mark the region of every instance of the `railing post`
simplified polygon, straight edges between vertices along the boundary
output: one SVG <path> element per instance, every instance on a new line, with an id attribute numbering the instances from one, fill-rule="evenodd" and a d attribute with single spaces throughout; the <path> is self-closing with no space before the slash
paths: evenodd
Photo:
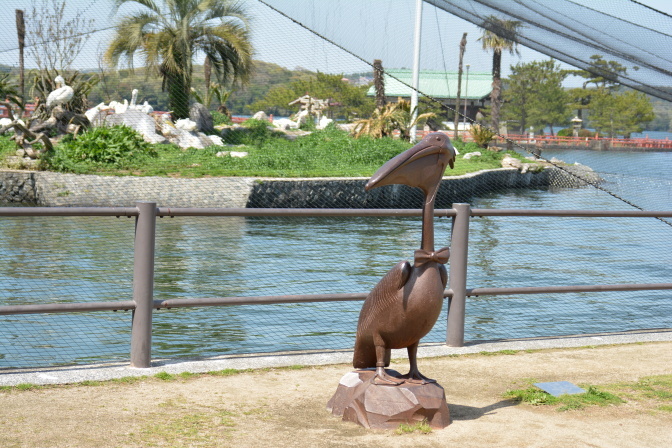
<path id="1" fill-rule="evenodd" d="M 151 367 L 151 346 L 152 324 L 154 265 L 156 222 L 157 207 L 155 202 L 135 202 L 139 213 L 136 219 L 134 246 L 133 298 L 135 304 L 132 320 L 131 351 L 131 366 L 141 368 Z"/>
<path id="2" fill-rule="evenodd" d="M 465 310 L 466 302 L 466 286 L 467 268 L 469 223 L 471 211 L 470 205 L 465 203 L 457 203 L 452 206 L 456 213 L 452 225 L 450 253 L 449 278 L 449 287 L 452 291 L 452 296 L 449 300 L 447 323 L 446 345 L 454 347 L 460 347 L 464 345 Z"/>

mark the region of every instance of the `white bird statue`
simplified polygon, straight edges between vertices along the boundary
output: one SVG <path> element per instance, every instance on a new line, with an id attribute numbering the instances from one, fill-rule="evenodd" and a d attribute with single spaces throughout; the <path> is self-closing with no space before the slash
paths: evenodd
<path id="1" fill-rule="evenodd" d="M 152 113 L 154 109 L 153 108 L 150 104 L 149 106 L 148 100 L 147 102 L 146 100 L 142 106 L 139 106 L 140 110 L 145 113 L 148 114 Z"/>
<path id="2" fill-rule="evenodd" d="M 100 112 L 108 109 L 109 107 L 103 102 L 92 108 L 87 110 L 84 114 L 89 120 L 89 121 L 93 123 L 94 119 L 99 116 Z"/>
<path id="3" fill-rule="evenodd" d="M 72 87 L 66 85 L 63 77 L 59 75 L 54 79 L 57 88 L 48 95 L 46 103 L 47 108 L 50 109 L 59 105 L 68 103 L 72 99 L 74 95 L 74 91 Z"/>
<path id="4" fill-rule="evenodd" d="M 118 114 L 125 113 L 127 110 L 129 106 L 128 100 L 124 99 L 124 102 L 122 103 L 114 101 L 110 103 L 110 108 L 114 109 L 115 113 Z"/>
<path id="5" fill-rule="evenodd" d="M 141 107 L 138 105 L 136 105 L 138 92 L 138 89 L 133 89 L 132 92 L 131 100 L 128 106 L 129 109 L 138 109 Z"/>

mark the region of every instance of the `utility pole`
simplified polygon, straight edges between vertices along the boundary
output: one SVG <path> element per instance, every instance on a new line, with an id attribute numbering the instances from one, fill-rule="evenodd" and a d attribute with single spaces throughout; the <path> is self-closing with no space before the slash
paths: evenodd
<path id="1" fill-rule="evenodd" d="M 418 98 L 419 76 L 420 55 L 421 43 L 422 6 L 423 0 L 416 0 L 415 22 L 414 37 L 414 54 L 412 78 L 411 106 L 411 120 L 413 124 L 410 130 L 410 142 L 415 144 L 417 137 L 417 125 L 415 122 L 418 115 Z"/>
<path id="2" fill-rule="evenodd" d="M 463 124 L 464 122 L 463 130 L 466 131 L 467 115 L 467 110 L 468 92 L 468 88 L 469 74 L 470 64 L 466 64 L 467 73 L 466 77 L 465 96 L 464 101 Z"/>
<path id="3" fill-rule="evenodd" d="M 460 99 L 461 95 L 461 85 L 463 69 L 463 58 L 466 47 L 467 41 L 467 33 L 465 32 L 462 37 L 460 44 L 459 54 L 458 77 L 458 82 L 456 99 L 454 113 L 454 138 L 458 138 L 459 111 L 461 103 Z"/>
<path id="4" fill-rule="evenodd" d="M 21 97 L 22 102 L 25 101 L 24 64 L 25 31 L 24 12 L 23 10 L 18 9 L 15 10 L 16 14 L 16 25 L 18 38 L 19 48 L 19 85 Z"/>

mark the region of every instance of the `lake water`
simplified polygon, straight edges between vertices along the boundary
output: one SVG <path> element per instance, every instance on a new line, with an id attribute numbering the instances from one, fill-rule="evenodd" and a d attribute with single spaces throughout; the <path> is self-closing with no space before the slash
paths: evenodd
<path id="1" fill-rule="evenodd" d="M 410 258 L 420 239 L 419 218 L 167 218 L 158 220 L 155 295 L 156 299 L 357 292 L 367 292 L 397 261 Z M 672 225 L 654 218 L 548 218 L 500 217 L 472 219 L 470 230 L 468 287 L 486 287 L 669 282 L 672 277 Z M 0 304 L 131 300 L 133 219 L 122 218 L 3 218 L 0 228 Z M 328 303 L 160 310 L 154 313 L 153 356 L 159 358 L 310 349 L 351 349 L 361 302 Z M 466 340 L 562 335 L 672 327 L 672 292 L 644 291 L 468 298 Z M 473 208 L 632 209 L 618 197 L 652 210 L 670 210 L 672 153 L 617 153 L 582 151 L 553 151 L 542 155 L 591 166 L 604 178 L 603 187 L 615 195 L 589 188 L 502 191 L 473 199 Z M 0 368 L 129 358 L 130 312 L 101 312 L 72 314 L 0 316 Z M 438 218 L 436 225 L 437 245 L 448 244 L 451 221 Z M 424 343 L 445 341 L 445 306 L 443 315 Z"/>
<path id="2" fill-rule="evenodd" d="M 672 132 L 662 131 L 645 131 L 640 133 L 632 133 L 630 138 L 640 138 L 661 139 L 665 139 L 672 140 Z"/>

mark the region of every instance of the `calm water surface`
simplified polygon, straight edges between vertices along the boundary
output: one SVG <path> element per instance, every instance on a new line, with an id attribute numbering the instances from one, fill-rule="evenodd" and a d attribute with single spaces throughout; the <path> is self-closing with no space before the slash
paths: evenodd
<path id="1" fill-rule="evenodd" d="M 165 218 L 158 221 L 155 291 L 156 299 L 359 292 L 367 292 L 397 261 L 410 258 L 420 239 L 419 218 Z M 669 282 L 672 277 L 671 225 L 652 218 L 545 218 L 503 217 L 472 219 L 470 230 L 468 287 L 486 287 Z M 124 218 L 4 218 L 0 227 L 0 304 L 131 300 L 133 220 Z M 163 310 L 154 313 L 153 353 L 155 358 L 310 349 L 351 349 L 361 302 L 332 303 Z M 575 334 L 648 328 L 672 327 L 672 294 L 664 291 L 621 292 L 469 298 L 467 306 L 466 339 L 471 340 Z M 0 316 L 0 367 L 128 358 L 131 314 L 127 312 Z M 672 153 L 611 153 L 584 151 L 554 151 L 542 155 L 591 166 L 605 179 L 603 186 L 619 196 L 650 210 L 670 210 Z M 618 198 L 591 188 L 548 190 L 512 190 L 474 199 L 473 208 L 632 209 Z M 449 244 L 450 220 L 436 220 L 437 246 Z M 424 342 L 445 340 L 445 306 L 444 315 Z"/>

